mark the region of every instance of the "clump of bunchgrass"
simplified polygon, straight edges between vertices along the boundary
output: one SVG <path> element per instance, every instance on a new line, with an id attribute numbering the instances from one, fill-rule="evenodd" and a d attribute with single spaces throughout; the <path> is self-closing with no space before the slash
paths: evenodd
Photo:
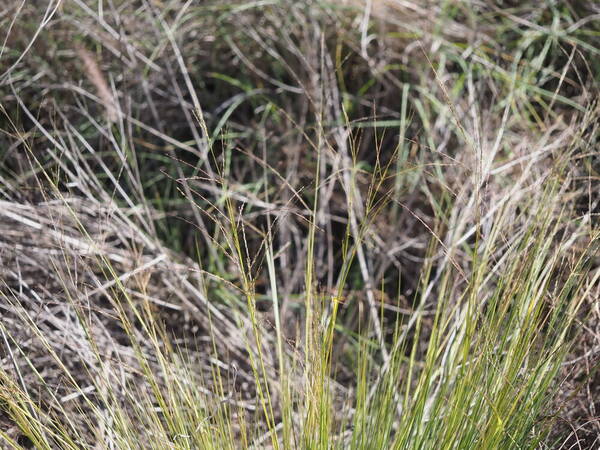
<path id="1" fill-rule="evenodd" d="M 593 21 L 568 8 L 522 6 L 512 9 L 447 4 L 429 9 L 410 3 L 399 9 L 389 2 L 307 4 L 290 2 L 242 5 L 175 3 L 160 11 L 151 2 L 137 8 L 127 0 L 104 10 L 79 1 L 61 6 L 51 1 L 43 19 L 28 5 L 15 5 L 2 20 L 37 25 L 9 34 L 3 48 L 9 62 L 0 79 L 3 140 L 7 145 L 0 172 L 1 284 L 0 436 L 8 447 L 65 448 L 535 448 L 564 443 L 565 433 L 555 433 L 559 373 L 565 355 L 581 336 L 580 325 L 598 288 L 597 156 L 598 108 L 593 102 Z"/>

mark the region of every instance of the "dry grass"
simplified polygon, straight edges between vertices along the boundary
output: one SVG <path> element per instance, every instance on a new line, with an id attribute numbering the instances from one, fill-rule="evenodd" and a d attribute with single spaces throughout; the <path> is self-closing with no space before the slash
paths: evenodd
<path id="1" fill-rule="evenodd" d="M 11 1 L 0 9 L 0 98 L 0 435 L 6 447 L 69 448 L 592 448 L 598 444 L 599 276 L 598 246 L 600 189 L 598 141 L 598 10 L 593 2 L 519 3 L 368 1 L 246 3 L 71 0 L 46 2 L 44 10 L 29 2 Z"/>

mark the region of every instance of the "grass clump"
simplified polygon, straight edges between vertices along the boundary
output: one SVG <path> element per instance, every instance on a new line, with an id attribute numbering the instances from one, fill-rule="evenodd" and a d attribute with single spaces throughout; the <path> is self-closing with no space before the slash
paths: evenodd
<path id="1" fill-rule="evenodd" d="M 25 2 L 9 2 L 0 15 L 4 35 L 0 58 L 0 298 L 0 440 L 3 448 L 77 449 L 82 448 L 407 448 L 594 448 L 599 434 L 596 413 L 598 325 L 598 86 L 598 20 L 593 2 L 493 4 L 470 2 L 246 2 L 153 2 L 77 0 L 72 2 L 48 1 L 44 10 Z"/>

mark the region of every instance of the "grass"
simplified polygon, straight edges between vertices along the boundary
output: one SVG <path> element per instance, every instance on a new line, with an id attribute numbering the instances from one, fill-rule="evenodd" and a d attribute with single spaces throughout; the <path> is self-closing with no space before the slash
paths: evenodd
<path id="1" fill-rule="evenodd" d="M 77 449 L 315 448 L 502 449 L 593 448 L 598 445 L 599 252 L 598 81 L 599 29 L 595 2 L 358 2 L 224 2 L 49 0 L 42 9 L 28 2 L 10 1 L 0 12 L 0 175 L 0 440 L 2 448 Z"/>

